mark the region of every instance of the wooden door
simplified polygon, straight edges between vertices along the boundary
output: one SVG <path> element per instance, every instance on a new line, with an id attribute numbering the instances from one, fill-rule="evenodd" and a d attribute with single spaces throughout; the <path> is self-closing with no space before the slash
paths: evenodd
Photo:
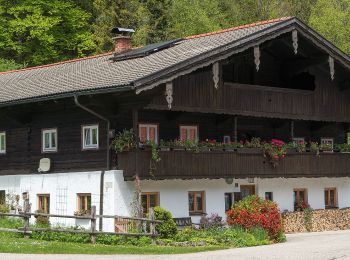
<path id="1" fill-rule="evenodd" d="M 241 195 L 241 199 L 243 199 L 248 196 L 253 195 L 255 195 L 255 185 L 241 185 L 240 187 Z"/>

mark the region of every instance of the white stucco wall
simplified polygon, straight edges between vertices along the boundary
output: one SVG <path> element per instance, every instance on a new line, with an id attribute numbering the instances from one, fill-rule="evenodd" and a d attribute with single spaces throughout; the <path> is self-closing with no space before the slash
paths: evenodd
<path id="1" fill-rule="evenodd" d="M 93 172 L 78 172 L 51 174 L 38 174 L 9 176 L 0 176 L 0 190 L 5 190 L 7 194 L 16 194 L 20 195 L 24 192 L 29 192 L 29 196 L 32 212 L 38 209 L 38 203 L 37 194 L 50 194 L 50 213 L 54 214 L 73 215 L 77 208 L 77 193 L 91 193 L 91 200 L 92 206 L 96 206 L 97 214 L 99 214 L 100 196 L 100 185 L 101 171 L 95 171 Z M 122 171 L 113 170 L 105 172 L 104 183 L 104 215 L 128 215 L 126 210 L 131 196 L 127 195 L 133 192 L 130 187 L 129 183 L 123 181 L 123 176 Z M 50 223 L 68 226 L 80 226 L 88 228 L 90 222 L 87 220 L 81 220 L 57 218 L 52 218 Z M 114 231 L 114 224 L 113 219 L 105 219 L 103 223 L 103 230 Z M 19 205 L 22 206 L 22 199 Z M 34 221 L 34 217 L 30 220 Z"/>
<path id="2" fill-rule="evenodd" d="M 217 213 L 221 216 L 225 217 L 225 212 L 224 193 L 234 191 L 234 184 L 244 185 L 251 184 L 245 179 L 238 179 L 234 180 L 233 184 L 227 184 L 224 179 L 212 180 L 174 180 L 152 181 L 142 181 L 142 192 L 160 192 L 160 206 L 172 212 L 174 217 L 189 217 L 188 206 L 188 191 L 205 191 L 206 201 L 206 212 L 209 216 L 212 213 Z M 308 191 L 308 201 L 312 208 L 316 209 L 320 209 L 324 208 L 324 188 L 331 187 L 337 187 L 338 201 L 339 208 L 350 207 L 350 178 L 345 178 L 300 178 L 286 179 L 282 178 L 262 179 L 255 178 L 254 183 L 256 188 L 256 192 L 259 196 L 264 197 L 266 192 L 273 192 L 274 201 L 276 201 L 282 211 L 286 210 L 293 211 L 293 188 L 306 188 Z M 198 221 L 200 217 L 192 217 L 194 222 Z"/>
<path id="3" fill-rule="evenodd" d="M 282 178 L 262 179 L 255 178 L 253 183 L 249 183 L 247 179 L 235 179 L 232 184 L 227 184 L 224 179 L 210 180 L 206 179 L 196 180 L 165 180 L 153 181 L 147 180 L 141 181 L 141 191 L 146 192 L 160 192 L 160 206 L 172 212 L 174 217 L 189 217 L 188 204 L 188 191 L 205 191 L 205 206 L 207 214 L 216 213 L 224 217 L 225 213 L 224 193 L 237 191 L 234 184 L 245 185 L 255 185 L 256 192 L 259 196 L 264 197 L 265 192 L 273 192 L 273 198 L 278 204 L 281 210 L 293 211 L 293 188 L 306 188 L 308 192 L 308 201 L 313 209 L 324 209 L 324 188 L 333 187 L 337 188 L 338 204 L 339 208 L 350 207 L 350 178 L 344 178 L 300 178 L 286 179 Z M 9 176 L 0 176 L 0 190 L 4 190 L 8 193 L 20 195 L 24 192 L 29 192 L 32 213 L 38 208 L 37 194 L 50 193 L 50 213 L 54 213 L 72 216 L 77 207 L 77 193 L 92 193 L 92 204 L 96 207 L 99 214 L 100 194 L 100 186 L 101 170 L 93 172 L 85 172 L 50 174 L 40 174 Z M 124 181 L 122 171 L 114 170 L 105 172 L 104 183 L 104 215 L 113 215 L 132 216 L 133 211 L 132 204 L 135 194 L 135 183 Z M 68 226 L 77 226 L 89 227 L 89 221 L 83 220 L 52 218 L 50 223 Z M 114 219 L 104 219 L 103 226 L 104 231 L 114 231 Z M 200 217 L 192 217 L 195 223 L 199 221 Z"/>

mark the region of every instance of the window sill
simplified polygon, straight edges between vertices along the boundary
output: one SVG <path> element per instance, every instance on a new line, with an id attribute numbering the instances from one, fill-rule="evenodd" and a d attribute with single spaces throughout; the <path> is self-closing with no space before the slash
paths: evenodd
<path id="1" fill-rule="evenodd" d="M 204 212 L 203 212 L 190 212 L 189 215 L 192 216 L 204 216 L 208 214 Z"/>

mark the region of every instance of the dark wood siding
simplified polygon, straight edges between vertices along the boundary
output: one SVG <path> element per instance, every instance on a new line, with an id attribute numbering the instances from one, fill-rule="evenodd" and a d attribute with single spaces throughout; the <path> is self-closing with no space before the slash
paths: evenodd
<path id="1" fill-rule="evenodd" d="M 270 87 L 232 83 L 225 83 L 220 85 L 218 90 L 214 88 L 211 71 L 203 71 L 194 73 L 177 78 L 174 82 L 173 105 L 171 110 L 178 111 L 185 111 L 232 114 L 253 116 L 323 121 L 327 121 L 350 122 L 350 96 L 345 92 L 341 92 L 336 85 L 331 82 L 327 73 L 321 73 L 315 70 L 316 80 L 316 89 L 312 91 Z M 158 95 L 148 106 L 148 108 L 166 110 L 167 106 L 164 95 Z"/>
<path id="2" fill-rule="evenodd" d="M 62 172 L 92 170 L 103 170 L 106 166 L 106 123 L 82 110 L 73 106 L 52 105 L 41 108 L 44 110 L 38 112 L 30 112 L 30 122 L 22 124 L 8 124 L 0 125 L 0 131 L 6 131 L 7 143 L 6 154 L 0 156 L 0 175 L 11 174 L 24 174 L 37 172 L 40 159 L 46 157 L 51 159 L 52 167 L 50 172 Z M 87 124 L 99 124 L 99 150 L 92 150 L 82 151 L 81 134 L 81 126 Z M 45 128 L 57 128 L 58 134 L 58 151 L 53 153 L 42 153 L 42 148 L 41 131 Z"/>
<path id="3" fill-rule="evenodd" d="M 276 167 L 273 167 L 269 161 L 261 154 L 242 154 L 235 152 L 199 152 L 199 153 L 183 151 L 160 151 L 161 161 L 156 164 L 156 170 L 150 175 L 149 168 L 151 155 L 151 151 L 139 151 L 137 152 L 128 152 L 119 154 L 118 159 L 120 169 L 124 170 L 124 177 L 127 181 L 133 179 L 137 171 L 140 179 L 191 179 L 208 178 L 212 179 L 219 178 L 226 178 L 230 177 L 237 178 L 258 177 L 265 178 L 282 177 L 286 178 L 301 177 L 337 177 L 350 176 L 349 164 L 350 154 L 342 153 L 322 153 L 318 156 L 312 153 L 294 154 L 290 154 L 280 161 Z"/>

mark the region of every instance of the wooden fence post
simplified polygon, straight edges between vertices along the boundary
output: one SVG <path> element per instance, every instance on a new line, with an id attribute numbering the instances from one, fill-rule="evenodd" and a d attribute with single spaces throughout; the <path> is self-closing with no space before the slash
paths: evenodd
<path id="1" fill-rule="evenodd" d="M 150 224 L 150 231 L 152 238 L 152 243 L 155 244 L 156 229 L 155 228 L 155 217 L 154 208 L 150 208 L 149 211 L 150 221 L 151 219 Z"/>
<path id="2" fill-rule="evenodd" d="M 31 212 L 31 206 L 29 202 L 29 196 L 28 192 L 24 192 L 22 195 L 23 199 L 23 209 L 24 217 L 23 215 L 24 225 L 24 236 L 25 238 L 29 238 L 28 228 L 29 229 L 31 215 L 27 214 Z"/>
<path id="3" fill-rule="evenodd" d="M 96 206 L 92 206 L 91 209 L 91 243 L 94 244 L 96 243 Z"/>

